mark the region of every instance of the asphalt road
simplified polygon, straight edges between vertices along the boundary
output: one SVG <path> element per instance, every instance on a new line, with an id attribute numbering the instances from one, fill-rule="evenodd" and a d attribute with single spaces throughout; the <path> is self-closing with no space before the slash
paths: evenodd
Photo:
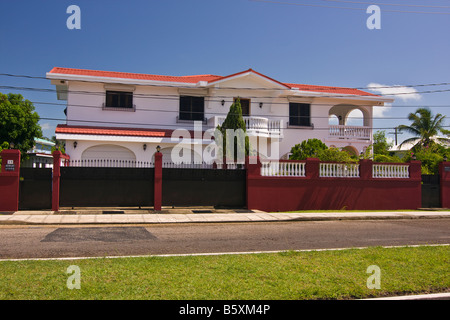
<path id="1" fill-rule="evenodd" d="M 198 224 L 143 225 L 53 226 L 0 226 L 0 259 L 15 258 L 42 258 L 165 254 L 190 253 L 236 252 L 339 248 L 375 246 L 415 245 L 420 244 L 450 244 L 450 219 L 405 219 L 401 220 L 338 221 L 249 223 Z"/>

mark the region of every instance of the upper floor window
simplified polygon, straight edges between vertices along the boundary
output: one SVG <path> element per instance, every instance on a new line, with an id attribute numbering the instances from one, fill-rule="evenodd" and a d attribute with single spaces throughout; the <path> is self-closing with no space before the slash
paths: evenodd
<path id="1" fill-rule="evenodd" d="M 189 120 L 204 121 L 204 97 L 190 96 L 180 96 L 180 101 L 179 120 Z"/>
<path id="2" fill-rule="evenodd" d="M 114 108 L 133 109 L 133 94 L 132 92 L 120 91 L 106 91 L 106 102 L 105 107 L 108 108 Z"/>
<path id="3" fill-rule="evenodd" d="M 310 108 L 310 104 L 302 103 L 291 103 L 293 102 L 289 103 L 289 125 L 298 126 L 311 126 Z"/>
<path id="4" fill-rule="evenodd" d="M 250 104 L 251 100 L 249 99 L 243 98 L 239 98 L 240 102 L 242 111 L 242 115 L 245 116 L 249 116 L 250 114 Z M 234 98 L 234 101 L 235 103 L 238 98 Z"/>

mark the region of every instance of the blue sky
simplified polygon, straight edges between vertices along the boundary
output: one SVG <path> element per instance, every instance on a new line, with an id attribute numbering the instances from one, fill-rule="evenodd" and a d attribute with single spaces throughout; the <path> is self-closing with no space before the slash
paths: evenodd
<path id="1" fill-rule="evenodd" d="M 450 83 L 450 15 L 400 12 L 389 12 L 389 10 L 435 12 L 450 12 L 450 1 L 416 0 L 381 0 L 377 3 L 404 4 L 410 7 L 381 5 L 381 30 L 369 30 L 366 26 L 368 4 L 327 1 L 290 0 L 269 2 L 242 0 L 139 0 L 117 1 L 48 0 L 42 1 L 1 0 L 0 37 L 1 41 L 0 60 L 0 73 L 43 76 L 55 66 L 169 75 L 208 74 L 227 75 L 250 68 L 283 82 L 364 88 L 370 85 L 406 85 Z M 432 93 L 417 93 L 413 91 L 450 90 L 450 85 L 411 88 L 411 95 L 397 96 L 393 105 L 376 113 L 374 128 L 387 128 L 410 123 L 405 117 L 420 106 L 430 106 L 433 112 L 450 116 L 450 92 Z M 54 89 L 48 80 L 16 78 L 0 76 L 0 86 L 32 87 Z M 55 93 L 0 89 L 2 93 L 19 92 L 30 101 L 59 103 Z M 67 7 L 73 4 L 81 8 L 81 30 L 70 30 L 66 27 Z M 36 110 L 42 118 L 64 118 L 63 106 L 35 104 Z M 41 119 L 45 136 L 52 137 L 57 121 Z M 449 8 L 414 7 L 410 5 L 445 6 Z M 286 2 L 321 6 L 287 5 Z M 331 8 L 345 7 L 354 9 Z M 400 141 L 407 137 L 402 135 Z"/>

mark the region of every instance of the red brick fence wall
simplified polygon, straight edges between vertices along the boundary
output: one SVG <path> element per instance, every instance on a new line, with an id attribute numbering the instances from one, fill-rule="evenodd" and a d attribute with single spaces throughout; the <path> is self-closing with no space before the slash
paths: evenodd
<path id="1" fill-rule="evenodd" d="M 20 150 L 3 150 L 1 153 L 2 162 L 0 176 L 0 212 L 3 211 L 9 212 L 18 210 L 19 196 L 20 162 Z"/>
<path id="2" fill-rule="evenodd" d="M 370 160 L 361 160 L 358 164 L 324 163 L 316 159 L 308 159 L 304 161 L 286 161 L 268 162 L 262 161 L 258 158 L 249 158 L 246 164 L 246 200 L 248 209 L 257 209 L 265 211 L 322 210 L 333 209 L 366 210 L 416 209 L 421 207 L 421 165 L 419 161 L 413 161 L 401 164 L 384 164 L 374 163 Z M 1 154 L 2 160 L 2 170 L 0 174 L 0 212 L 18 211 L 19 195 L 20 163 L 20 152 L 16 150 L 3 150 Z M 54 158 L 52 185 L 52 211 L 58 211 L 60 203 L 60 165 L 68 158 L 56 150 L 53 154 Z M 163 174 L 162 155 L 158 153 L 155 157 L 154 172 L 154 210 L 161 210 L 162 203 L 164 178 Z M 440 166 L 440 189 L 441 207 L 450 208 L 450 162 L 442 162 Z"/>
<path id="3" fill-rule="evenodd" d="M 375 164 L 370 160 L 361 160 L 359 165 L 351 165 L 327 163 L 322 163 L 317 159 L 308 159 L 304 162 L 292 161 L 280 161 L 272 172 L 268 172 L 267 167 L 258 160 L 257 164 L 247 166 L 247 209 L 259 209 L 265 211 L 323 210 L 337 210 L 341 209 L 354 210 L 382 210 L 405 209 L 416 209 L 421 207 L 421 165 L 419 161 L 413 161 L 407 164 Z M 302 164 L 300 169 L 294 167 Z"/>

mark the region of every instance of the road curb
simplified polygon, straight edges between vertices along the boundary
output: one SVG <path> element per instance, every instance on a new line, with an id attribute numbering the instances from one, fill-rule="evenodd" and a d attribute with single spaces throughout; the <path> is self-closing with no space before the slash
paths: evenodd
<path id="1" fill-rule="evenodd" d="M 431 213 L 427 214 L 423 212 L 390 212 L 342 213 L 338 212 L 318 213 L 267 213 L 261 212 L 245 213 L 179 214 L 157 213 L 111 214 L 56 214 L 52 212 L 45 214 L 33 212 L 26 214 L 23 212 L 6 215 L 0 215 L 0 225 L 77 225 L 84 224 L 88 225 L 97 224 L 156 224 L 221 223 L 266 222 L 313 221 L 333 221 L 356 220 L 389 220 L 412 219 L 437 219 L 450 218 L 450 210 L 449 212 Z"/>
<path id="2" fill-rule="evenodd" d="M 362 300 L 450 300 L 450 292 L 445 293 L 426 294 L 414 295 L 394 296 L 377 298 L 361 299 Z"/>

